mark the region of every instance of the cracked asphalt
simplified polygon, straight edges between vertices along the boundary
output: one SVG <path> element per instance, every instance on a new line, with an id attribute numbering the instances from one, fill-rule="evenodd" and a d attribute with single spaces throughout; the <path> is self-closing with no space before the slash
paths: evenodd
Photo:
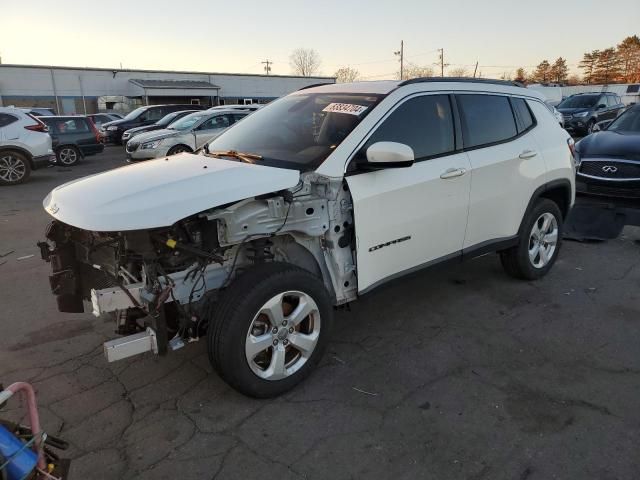
<path id="1" fill-rule="evenodd" d="M 640 229 L 627 227 L 619 239 L 601 243 L 564 242 L 558 263 L 547 278 L 537 282 L 516 282 L 503 273 L 496 255 L 488 255 L 465 264 L 422 273 L 386 286 L 354 303 L 349 311 L 339 310 L 332 342 L 320 367 L 304 384 L 281 398 L 266 401 L 246 398 L 227 387 L 209 368 L 204 341 L 159 359 L 151 354 L 108 365 L 102 356 L 102 342 L 113 337 L 114 325 L 89 314 L 59 314 L 48 288 L 49 266 L 40 260 L 36 245 L 48 221 L 40 201 L 56 184 L 123 164 L 121 149 L 109 147 L 105 153 L 88 159 L 73 169 L 55 167 L 34 173 L 30 184 L 0 189 L 0 256 L 0 314 L 0 383 L 22 380 L 35 384 L 44 430 L 71 442 L 71 479 L 399 479 L 604 479 L 638 479 L 640 470 Z M 3 417 L 18 418 L 21 412 L 19 403 L 13 400 Z"/>

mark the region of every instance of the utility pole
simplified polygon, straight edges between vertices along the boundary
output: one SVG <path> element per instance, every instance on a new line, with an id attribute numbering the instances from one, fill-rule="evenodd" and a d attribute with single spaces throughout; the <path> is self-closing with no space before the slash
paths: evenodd
<path id="1" fill-rule="evenodd" d="M 474 71 L 473 78 L 476 78 L 476 74 L 478 69 L 479 60 L 478 62 L 477 60 Z"/>
<path id="2" fill-rule="evenodd" d="M 440 52 L 439 59 L 440 59 L 441 77 L 444 77 L 444 66 L 445 68 L 444 57 L 444 50 L 445 49 L 441 48 L 437 50 Z M 447 67 L 449 65 L 447 64 L 446 64 Z"/>
<path id="3" fill-rule="evenodd" d="M 400 66 L 400 80 L 403 80 L 403 65 L 404 55 L 403 40 L 401 40 L 401 46 L 399 51 L 395 51 L 393 55 L 399 56 Z"/>
<path id="4" fill-rule="evenodd" d="M 268 60 L 266 60 L 262 62 L 261 63 L 265 65 L 264 68 L 266 75 L 269 75 L 271 71 L 271 65 L 274 63 Z"/>

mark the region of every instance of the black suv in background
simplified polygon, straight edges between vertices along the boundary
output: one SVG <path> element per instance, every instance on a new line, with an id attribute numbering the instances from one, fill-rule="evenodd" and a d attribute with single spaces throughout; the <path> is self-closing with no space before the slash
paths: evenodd
<path id="1" fill-rule="evenodd" d="M 185 110 L 169 113 L 153 124 L 134 128 L 125 131 L 121 137 L 123 145 L 124 144 L 133 137 L 142 133 L 163 129 L 168 127 L 172 123 L 185 116 L 198 110 L 189 109 L 191 110 Z"/>
<path id="2" fill-rule="evenodd" d="M 102 124 L 101 131 L 105 142 L 122 143 L 122 134 L 127 130 L 137 127 L 151 125 L 170 113 L 183 110 L 202 110 L 206 107 L 198 105 L 183 104 L 179 105 L 156 105 L 140 107 L 132 111 L 122 119 Z"/>
<path id="3" fill-rule="evenodd" d="M 619 96 L 613 93 L 599 92 L 593 93 L 582 93 L 573 95 L 565 99 L 556 106 L 557 110 L 563 115 L 564 119 L 565 129 L 573 133 L 580 134 L 590 134 L 595 124 L 601 121 L 615 119 L 620 112 L 624 110 L 624 105 Z"/>
<path id="4" fill-rule="evenodd" d="M 103 152 L 104 146 L 101 142 L 99 133 L 92 121 L 88 117 L 82 116 L 43 116 L 38 118 L 49 127 L 49 131 L 58 163 L 67 166 L 74 165 L 83 157 Z"/>

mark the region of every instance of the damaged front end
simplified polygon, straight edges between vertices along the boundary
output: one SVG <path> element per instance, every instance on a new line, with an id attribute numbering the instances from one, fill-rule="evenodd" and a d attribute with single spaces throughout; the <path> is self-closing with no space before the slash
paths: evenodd
<path id="1" fill-rule="evenodd" d="M 74 313 L 85 312 L 85 305 L 90 304 L 93 315 L 114 314 L 117 325 L 117 333 L 123 335 L 136 334 L 138 341 L 125 340 L 121 350 L 105 345 L 105 352 L 111 361 L 145 351 L 167 352 L 169 334 L 175 335 L 174 348 L 180 345 L 181 337 L 198 338 L 203 315 L 201 301 L 207 285 L 220 286 L 228 273 L 219 267 L 224 263 L 224 253 L 218 246 L 215 223 L 196 218 L 180 222 L 171 228 L 107 233 L 86 231 L 55 220 L 48 226 L 46 233 L 47 241 L 38 243 L 43 259 L 51 263 L 50 285 L 60 311 Z"/>
<path id="2" fill-rule="evenodd" d="M 294 264 L 321 277 L 336 305 L 353 300 L 357 294 L 357 280 L 355 276 L 355 240 L 351 199 L 348 191 L 341 182 L 314 175 L 307 175 L 294 192 L 284 190 L 232 203 L 190 216 L 168 227 L 112 232 L 87 231 L 55 219 L 46 230 L 46 242 L 39 243 L 43 259 L 51 263 L 50 285 L 60 311 L 74 313 L 90 310 L 96 316 L 108 314 L 115 318 L 117 333 L 125 337 L 105 343 L 105 354 L 110 362 L 148 351 L 162 354 L 198 339 L 206 332 L 219 292 L 230 284 L 237 275 L 259 263 L 274 261 Z"/>

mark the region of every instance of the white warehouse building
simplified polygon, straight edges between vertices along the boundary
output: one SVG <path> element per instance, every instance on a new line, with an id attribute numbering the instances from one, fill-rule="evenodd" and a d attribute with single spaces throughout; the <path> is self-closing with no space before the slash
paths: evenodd
<path id="1" fill-rule="evenodd" d="M 309 85 L 336 82 L 334 77 L 311 77 L 203 72 L 164 71 L 25 65 L 0 64 L 0 106 L 35 107 L 53 108 L 58 114 L 83 114 L 106 110 L 129 111 L 141 105 L 156 104 L 197 104 L 211 106 L 223 104 L 250 103 L 265 103 Z"/>

